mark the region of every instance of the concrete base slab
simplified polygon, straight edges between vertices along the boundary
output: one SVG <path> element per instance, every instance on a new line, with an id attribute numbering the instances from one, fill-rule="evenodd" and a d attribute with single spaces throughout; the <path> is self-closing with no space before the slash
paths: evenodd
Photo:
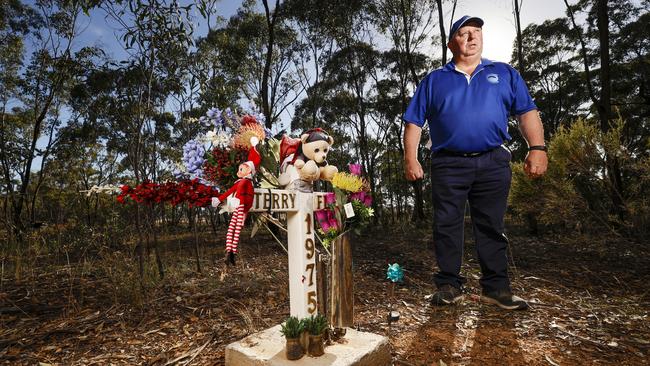
<path id="1" fill-rule="evenodd" d="M 390 349 L 388 338 L 375 334 L 357 331 L 352 329 L 347 329 L 345 337 L 339 341 L 325 347 L 325 355 L 318 357 L 311 357 L 307 354 L 297 361 L 287 361 L 285 354 L 285 340 L 280 331 L 280 325 L 276 326 L 254 334 L 227 346 L 225 353 L 225 363 L 229 366 L 300 366 L 304 365 L 315 366 L 387 366 L 392 364 Z"/>

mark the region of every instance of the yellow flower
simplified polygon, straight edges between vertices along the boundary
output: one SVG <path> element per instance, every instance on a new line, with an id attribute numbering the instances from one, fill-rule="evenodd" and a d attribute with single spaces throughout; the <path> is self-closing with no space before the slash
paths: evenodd
<path id="1" fill-rule="evenodd" d="M 364 185 L 364 181 L 361 177 L 353 175 L 349 173 L 339 172 L 334 175 L 332 182 L 333 186 L 339 189 L 354 193 L 361 191 Z"/>

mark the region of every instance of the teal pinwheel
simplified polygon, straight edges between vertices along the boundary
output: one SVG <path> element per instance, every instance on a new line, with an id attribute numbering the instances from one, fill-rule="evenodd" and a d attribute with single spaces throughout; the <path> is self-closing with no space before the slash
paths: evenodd
<path id="1" fill-rule="evenodd" d="M 404 274 L 402 268 L 396 263 L 395 263 L 391 265 L 389 263 L 387 273 L 387 279 L 388 279 L 394 283 L 397 282 L 402 282 L 404 277 Z"/>

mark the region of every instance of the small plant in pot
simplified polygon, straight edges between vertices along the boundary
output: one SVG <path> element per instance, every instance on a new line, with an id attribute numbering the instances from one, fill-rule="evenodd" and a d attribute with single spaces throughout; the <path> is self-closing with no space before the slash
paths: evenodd
<path id="1" fill-rule="evenodd" d="M 304 350 L 300 343 L 300 337 L 305 328 L 304 322 L 293 316 L 290 316 L 281 326 L 281 333 L 285 336 L 286 340 L 285 354 L 288 360 L 299 360 L 304 354 Z"/>
<path id="2" fill-rule="evenodd" d="M 325 331 L 328 327 L 327 320 L 325 316 L 321 314 L 314 316 L 313 315 L 305 319 L 305 327 L 309 334 L 309 344 L 308 351 L 309 355 L 317 357 L 324 354 L 324 345 L 323 336 Z"/>

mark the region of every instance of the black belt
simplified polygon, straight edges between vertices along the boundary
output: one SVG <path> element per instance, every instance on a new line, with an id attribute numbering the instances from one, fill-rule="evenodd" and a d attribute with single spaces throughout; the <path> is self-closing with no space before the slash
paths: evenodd
<path id="1" fill-rule="evenodd" d="M 492 151 L 497 148 L 492 149 L 480 152 L 460 152 L 451 150 L 443 149 L 436 151 L 436 155 L 446 156 L 467 157 L 477 157 L 483 155 Z"/>

